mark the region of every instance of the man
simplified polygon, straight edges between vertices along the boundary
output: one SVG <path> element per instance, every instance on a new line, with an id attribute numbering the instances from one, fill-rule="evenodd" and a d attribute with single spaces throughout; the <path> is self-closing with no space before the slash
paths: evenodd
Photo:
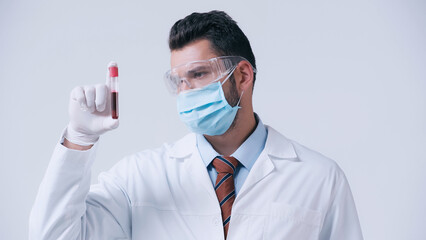
<path id="1" fill-rule="evenodd" d="M 165 78 L 172 93 L 177 94 L 178 113 L 181 119 L 193 133 L 172 144 L 167 144 L 157 149 L 143 151 L 123 159 L 109 171 L 100 175 L 98 184 L 90 187 L 90 169 L 95 157 L 96 143 L 101 134 L 118 126 L 118 120 L 112 119 L 108 101 L 108 85 L 101 85 L 75 88 L 71 93 L 70 108 L 70 122 L 64 134 L 63 140 L 56 148 L 38 193 L 30 218 L 30 239 L 269 239 L 336 239 L 363 239 L 352 195 L 344 174 L 335 162 L 285 137 L 272 128 L 264 125 L 259 117 L 253 112 L 252 94 L 256 73 L 255 59 L 248 40 L 236 23 L 225 12 L 213 11 L 206 13 L 194 13 L 175 23 L 170 32 L 169 45 L 171 52 L 171 70 L 166 73 Z"/>

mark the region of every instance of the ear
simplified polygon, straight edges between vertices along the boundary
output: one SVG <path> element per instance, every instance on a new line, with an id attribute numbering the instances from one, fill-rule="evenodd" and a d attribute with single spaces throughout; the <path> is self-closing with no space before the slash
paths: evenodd
<path id="1" fill-rule="evenodd" d="M 237 88 L 241 91 L 247 92 L 249 89 L 251 90 L 253 86 L 253 82 L 254 78 L 253 70 L 251 64 L 247 61 L 241 61 L 238 65 L 236 71 L 234 72 L 236 76 L 236 82 Z"/>

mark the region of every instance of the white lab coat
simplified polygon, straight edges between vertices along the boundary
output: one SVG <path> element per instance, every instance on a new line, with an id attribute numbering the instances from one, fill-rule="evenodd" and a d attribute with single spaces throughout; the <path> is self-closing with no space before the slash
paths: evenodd
<path id="1" fill-rule="evenodd" d="M 109 171 L 100 175 L 98 184 L 90 186 L 90 170 L 95 157 L 96 146 L 87 151 L 70 150 L 58 143 L 40 188 L 30 216 L 30 240 L 53 239 L 142 239 L 215 240 L 224 239 L 220 207 L 211 181 L 197 149 L 195 134 L 189 134 L 173 144 L 166 144 L 155 150 L 143 151 L 125 158 L 119 162 Z M 297 143 L 286 138 L 268 126 L 268 135 L 265 148 L 255 163 L 235 200 L 232 211 L 228 235 L 229 240 L 263 239 L 270 240 L 278 239 L 295 240 L 358 240 L 363 239 L 353 198 L 345 175 L 335 162 Z"/>

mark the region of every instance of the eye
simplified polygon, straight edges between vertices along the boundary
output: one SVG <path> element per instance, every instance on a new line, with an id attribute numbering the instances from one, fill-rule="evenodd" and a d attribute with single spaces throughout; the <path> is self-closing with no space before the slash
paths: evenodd
<path id="1" fill-rule="evenodd" d="M 194 72 L 192 77 L 195 78 L 200 78 L 204 77 L 207 73 L 206 71 L 200 71 L 198 72 Z"/>

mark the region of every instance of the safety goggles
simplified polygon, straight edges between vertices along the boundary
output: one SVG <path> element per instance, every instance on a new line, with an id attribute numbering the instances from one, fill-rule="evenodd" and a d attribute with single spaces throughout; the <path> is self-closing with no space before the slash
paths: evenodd
<path id="1" fill-rule="evenodd" d="M 217 57 L 206 60 L 195 61 L 187 63 L 177 66 L 170 70 L 165 73 L 164 79 L 169 90 L 173 94 L 177 94 L 181 91 L 185 89 L 192 89 L 201 88 L 211 83 L 219 80 L 224 77 L 233 72 L 236 67 L 237 67 L 238 63 L 244 60 L 247 61 L 246 59 L 240 56 L 220 56 L 222 57 Z M 255 73 L 257 69 L 252 68 Z"/>

